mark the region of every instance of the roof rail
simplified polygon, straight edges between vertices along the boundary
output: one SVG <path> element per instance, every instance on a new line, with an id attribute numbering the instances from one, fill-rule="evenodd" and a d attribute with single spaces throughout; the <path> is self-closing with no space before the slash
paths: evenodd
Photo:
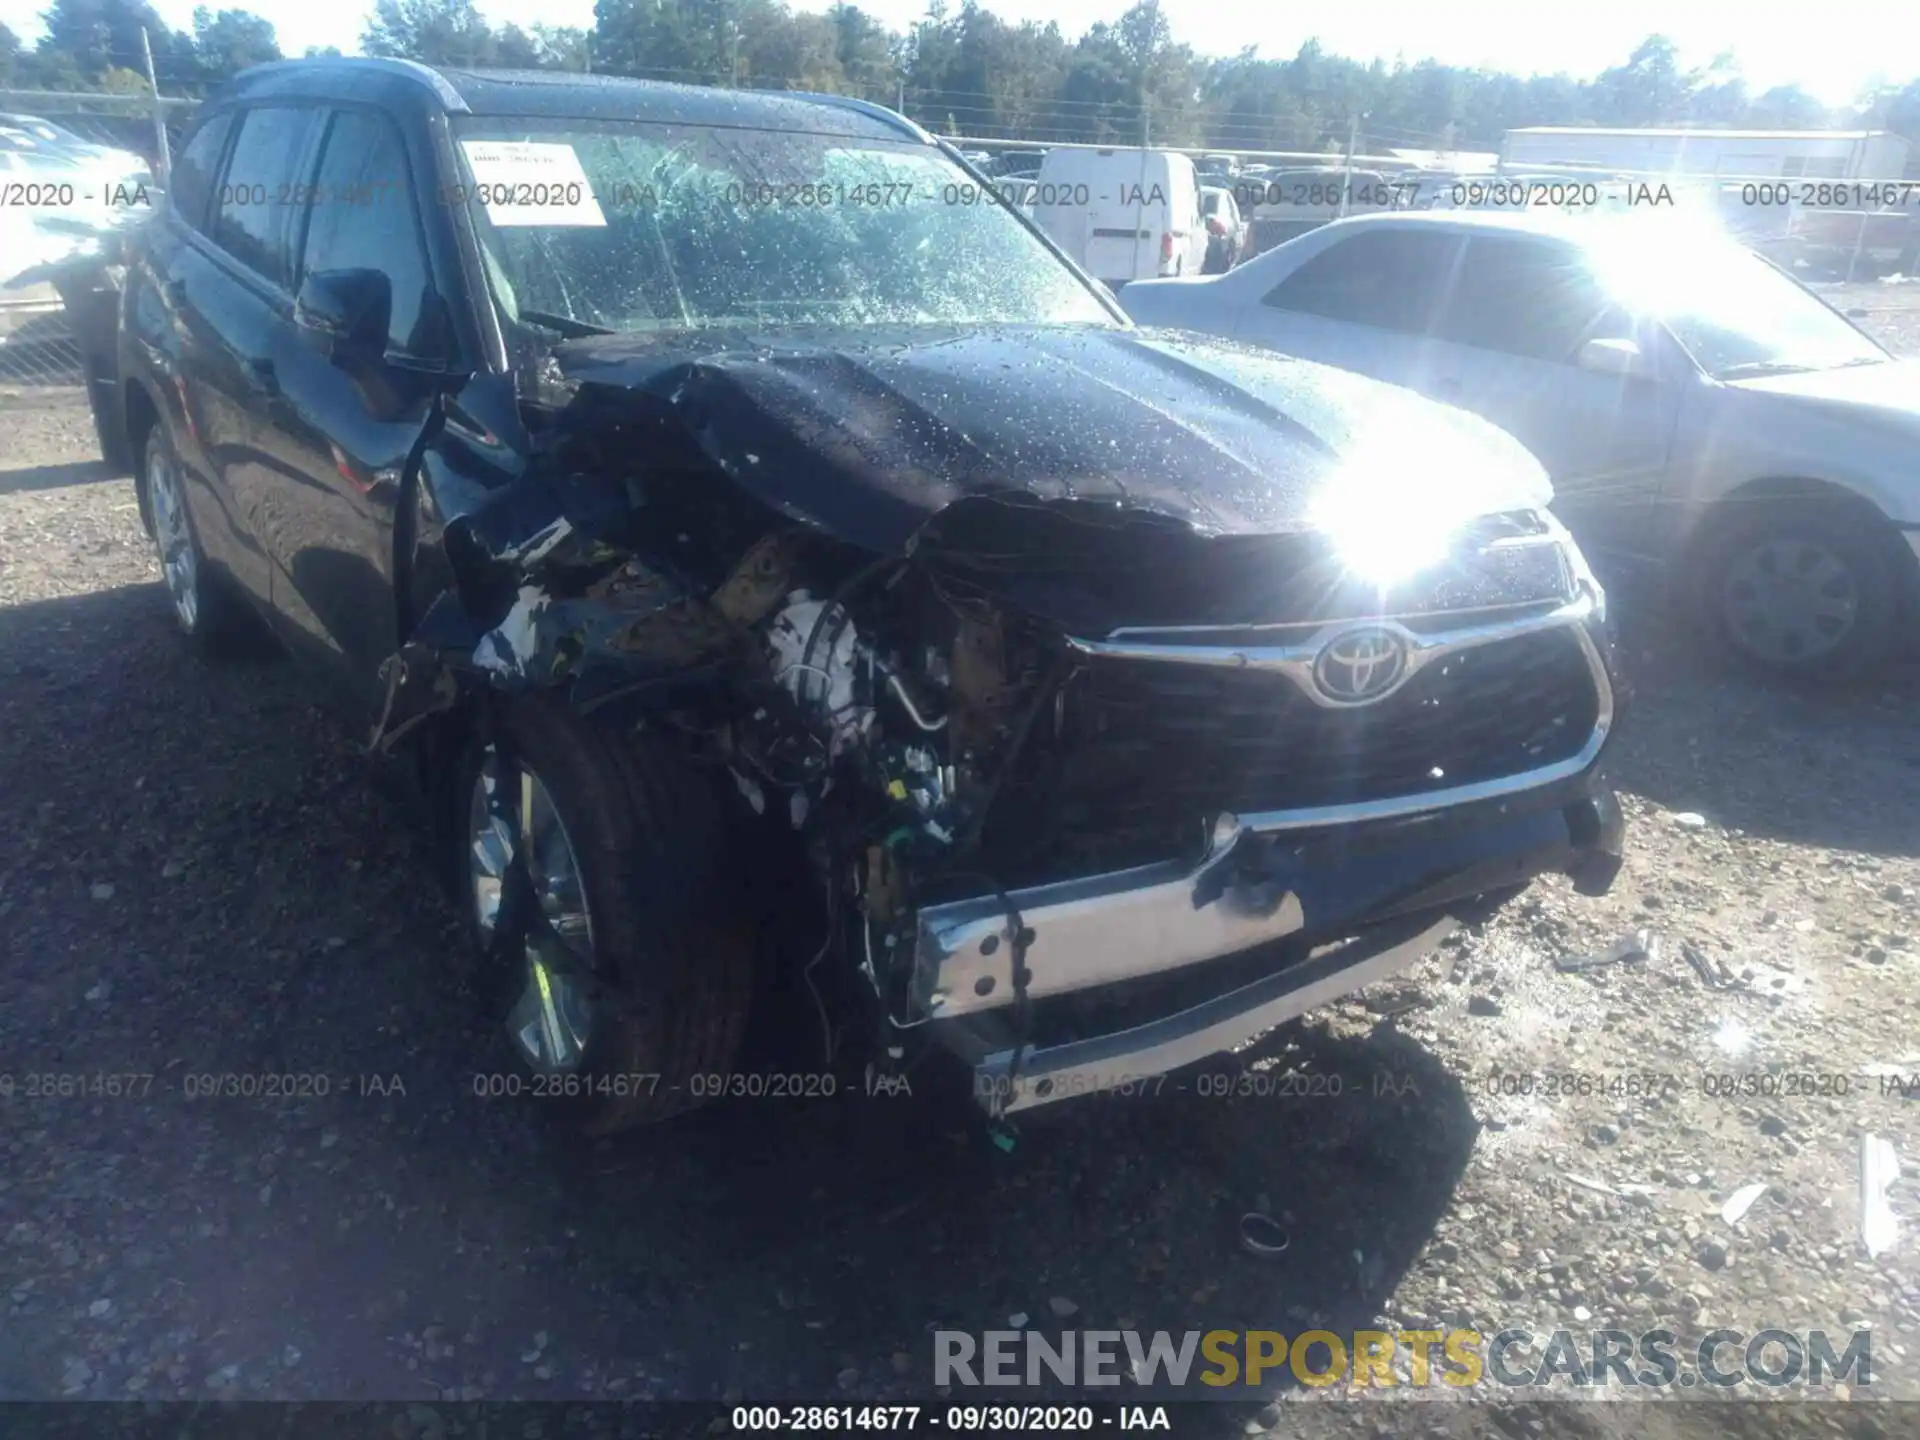
<path id="1" fill-rule="evenodd" d="M 353 71 L 373 68 L 412 80 L 431 90 L 439 102 L 450 112 L 467 113 L 470 107 L 446 77 L 433 68 L 412 60 L 383 57 L 317 57 L 288 59 L 260 64 L 241 72 L 231 81 L 236 93 L 244 93 L 255 78 L 292 71 L 326 73 L 338 67 L 350 67 Z"/>
<path id="2" fill-rule="evenodd" d="M 931 145 L 935 143 L 934 136 L 907 117 L 884 106 L 858 98 L 822 92 L 786 92 L 788 97 L 827 104 L 868 116 L 901 131 L 919 142 Z"/>

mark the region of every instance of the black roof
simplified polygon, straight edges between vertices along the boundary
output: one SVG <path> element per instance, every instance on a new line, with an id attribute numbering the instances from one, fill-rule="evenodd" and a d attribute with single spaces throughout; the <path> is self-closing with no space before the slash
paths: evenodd
<path id="1" fill-rule="evenodd" d="M 478 115 L 622 119 L 807 132 L 931 143 L 931 137 L 909 120 L 879 106 L 843 96 L 725 89 L 567 72 L 434 68 L 403 60 L 350 57 L 273 62 L 244 71 L 208 99 L 213 103 L 244 99 L 293 98 L 355 100 Z"/>

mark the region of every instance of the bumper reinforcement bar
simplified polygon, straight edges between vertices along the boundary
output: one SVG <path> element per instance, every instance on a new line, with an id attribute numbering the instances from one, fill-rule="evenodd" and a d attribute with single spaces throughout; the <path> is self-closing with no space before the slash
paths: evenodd
<path id="1" fill-rule="evenodd" d="M 1131 1029 L 1043 1048 L 1024 1048 L 1016 1071 L 1012 1049 L 989 1054 L 974 1064 L 974 1096 L 991 1114 L 1010 1114 L 1065 1099 L 1119 1089 L 1241 1047 L 1284 1022 L 1402 970 L 1429 954 L 1458 923 L 1450 916 L 1435 920 L 1430 917 L 1390 924 L 1196 1006 Z"/>

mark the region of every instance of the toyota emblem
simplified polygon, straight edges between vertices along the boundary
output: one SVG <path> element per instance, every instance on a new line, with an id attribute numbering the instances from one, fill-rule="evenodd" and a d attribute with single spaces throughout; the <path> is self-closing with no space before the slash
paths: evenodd
<path id="1" fill-rule="evenodd" d="M 1380 700 L 1399 686 L 1408 672 L 1408 646 L 1400 634 L 1378 625 L 1347 630 L 1326 643 L 1314 658 L 1312 673 L 1316 686 L 1327 699 L 1341 705 L 1358 705 Z"/>

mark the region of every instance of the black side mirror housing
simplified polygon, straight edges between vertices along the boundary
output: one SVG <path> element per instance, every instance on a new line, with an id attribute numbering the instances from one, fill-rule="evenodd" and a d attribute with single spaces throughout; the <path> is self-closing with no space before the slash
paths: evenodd
<path id="1" fill-rule="evenodd" d="M 391 283 L 385 272 L 368 269 L 341 269 L 310 272 L 302 281 L 295 303 L 294 322 L 315 338 L 333 359 L 379 359 L 386 349 L 392 309 Z"/>

